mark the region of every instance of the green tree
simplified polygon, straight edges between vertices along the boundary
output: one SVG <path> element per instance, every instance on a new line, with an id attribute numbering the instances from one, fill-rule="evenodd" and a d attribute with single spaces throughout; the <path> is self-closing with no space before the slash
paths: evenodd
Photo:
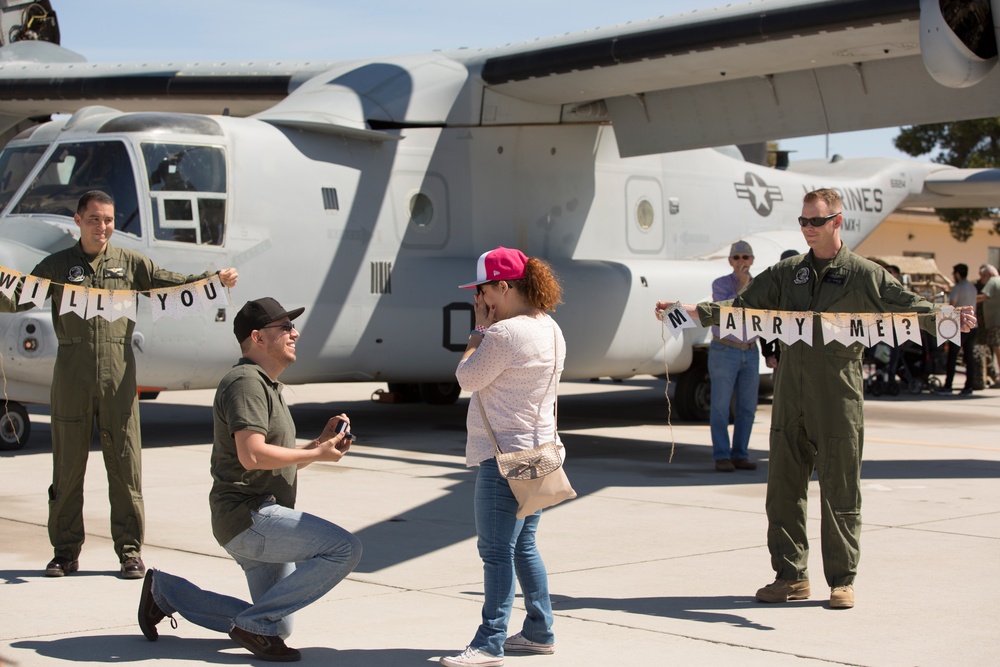
<path id="1" fill-rule="evenodd" d="M 923 125 L 901 128 L 901 132 L 894 142 L 897 149 L 912 156 L 925 155 L 939 148 L 939 153 L 933 157 L 933 161 L 962 168 L 992 168 L 1000 166 L 1000 118 L 987 118 L 975 120 Z M 994 217 L 994 233 L 1000 233 L 1000 218 L 996 218 L 997 209 L 936 209 L 936 213 L 949 225 L 952 236 L 960 241 L 967 241 L 972 234 L 974 225 L 977 220 L 990 216 Z"/>

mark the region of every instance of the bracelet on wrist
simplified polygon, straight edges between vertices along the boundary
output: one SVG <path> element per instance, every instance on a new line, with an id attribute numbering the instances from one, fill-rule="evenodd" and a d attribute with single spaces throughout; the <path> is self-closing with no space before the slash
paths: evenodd
<path id="1" fill-rule="evenodd" d="M 471 336 L 475 336 L 477 335 L 481 337 L 485 337 L 485 336 L 484 332 L 479 331 L 475 329 L 473 329 L 470 333 L 470 338 Z"/>
<path id="2" fill-rule="evenodd" d="M 475 331 L 485 336 L 488 328 L 482 325 L 476 325 L 475 327 Z"/>

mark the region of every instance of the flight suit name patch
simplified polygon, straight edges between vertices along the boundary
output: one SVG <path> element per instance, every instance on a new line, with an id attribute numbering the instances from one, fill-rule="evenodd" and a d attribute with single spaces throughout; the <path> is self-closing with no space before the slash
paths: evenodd
<path id="1" fill-rule="evenodd" d="M 125 278 L 125 272 L 124 268 L 120 267 L 116 267 L 112 268 L 104 268 L 103 275 L 104 278 L 116 278 L 121 279 Z"/>
<path id="2" fill-rule="evenodd" d="M 831 284 L 841 286 L 845 284 L 847 277 L 846 273 L 838 272 L 829 272 L 824 276 L 823 281 L 824 284 Z"/>

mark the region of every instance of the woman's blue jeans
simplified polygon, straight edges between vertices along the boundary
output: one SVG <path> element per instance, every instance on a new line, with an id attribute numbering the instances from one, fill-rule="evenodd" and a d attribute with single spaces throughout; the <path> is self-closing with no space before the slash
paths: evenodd
<path id="1" fill-rule="evenodd" d="M 201 589 L 182 578 L 160 571 L 154 573 L 152 595 L 157 605 L 167 616 L 176 612 L 194 624 L 227 634 L 234 625 L 251 633 L 286 638 L 291 634 L 291 614 L 322 597 L 352 571 L 360 560 L 362 549 L 360 541 L 346 530 L 321 518 L 272 503 L 265 503 L 253 515 L 253 525 L 223 547 L 244 569 L 253 603 Z"/>
<path id="2" fill-rule="evenodd" d="M 546 644 L 554 643 L 552 611 L 546 570 L 536 544 L 536 531 L 541 515 L 541 511 L 522 519 L 516 519 L 517 502 L 506 479 L 500 476 L 495 459 L 490 459 L 480 463 L 475 490 L 475 513 L 478 549 L 484 564 L 484 602 L 482 612 L 482 621 L 470 646 L 501 657 L 515 594 L 515 576 L 520 585 L 527 614 L 522 629 L 523 636 L 531 641 Z"/>

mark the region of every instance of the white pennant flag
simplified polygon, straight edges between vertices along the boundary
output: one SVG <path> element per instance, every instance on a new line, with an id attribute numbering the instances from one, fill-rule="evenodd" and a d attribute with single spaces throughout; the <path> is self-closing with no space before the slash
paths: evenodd
<path id="1" fill-rule="evenodd" d="M 814 339 L 813 333 L 814 325 L 813 313 L 806 311 L 789 311 L 784 314 L 787 319 L 785 329 L 785 333 L 782 339 L 786 344 L 791 345 L 796 342 L 800 341 L 812 347 Z"/>
<path id="2" fill-rule="evenodd" d="M 961 335 L 961 319 L 960 312 L 950 305 L 942 305 L 936 316 L 936 323 L 938 346 L 943 345 L 945 341 L 950 341 L 954 343 L 960 343 Z"/>
<path id="3" fill-rule="evenodd" d="M 763 332 L 760 337 L 768 342 L 772 342 L 778 340 L 782 340 L 783 333 L 785 328 L 785 320 L 784 313 L 777 311 L 765 310 L 763 318 Z"/>
<path id="4" fill-rule="evenodd" d="M 751 340 L 756 337 L 760 337 L 764 332 L 764 327 L 765 311 L 757 309 L 744 309 L 744 322 L 746 330 L 746 340 Z"/>
<path id="5" fill-rule="evenodd" d="M 155 321 L 164 316 L 178 319 L 188 314 L 201 311 L 201 303 L 192 285 L 183 285 L 169 288 L 152 290 L 150 296 L 152 305 L 153 319 Z"/>
<path id="6" fill-rule="evenodd" d="M 137 320 L 137 305 L 138 295 L 136 292 L 128 290 L 111 290 L 111 322 L 124 317 L 134 322 Z"/>
<path id="7" fill-rule="evenodd" d="M 10 301 L 14 302 L 14 294 L 19 280 L 23 274 L 20 272 L 11 270 L 4 267 L 0 267 L 0 292 Z"/>
<path id="8" fill-rule="evenodd" d="M 891 347 L 895 344 L 894 340 L 891 316 L 885 313 L 875 313 L 871 315 L 872 322 L 868 325 L 869 341 L 869 345 L 873 347 L 879 343 L 884 343 Z"/>
<path id="9" fill-rule="evenodd" d="M 64 285 L 61 302 L 59 308 L 59 314 L 64 315 L 70 313 L 74 313 L 82 319 L 86 318 L 87 298 L 87 288 L 82 286 Z"/>
<path id="10" fill-rule="evenodd" d="M 228 300 L 225 289 L 217 273 L 207 279 L 196 282 L 193 286 L 197 291 L 198 296 L 201 301 L 202 310 L 208 311 L 215 307 L 225 308 L 228 304 Z"/>
<path id="11" fill-rule="evenodd" d="M 666 310 L 660 312 L 660 317 L 664 327 L 668 330 L 673 338 L 678 338 L 681 334 L 682 329 L 693 328 L 697 326 L 695 322 L 691 320 L 686 311 L 680 303 L 676 303 Z"/>
<path id="12" fill-rule="evenodd" d="M 917 316 L 917 313 L 893 313 L 892 318 L 897 344 L 899 345 L 908 340 L 918 344 L 922 344 Z"/>
<path id="13" fill-rule="evenodd" d="M 25 277 L 20 296 L 19 304 L 32 303 L 40 307 L 43 305 L 48 293 L 48 289 L 51 281 L 47 279 L 29 275 Z"/>
<path id="14" fill-rule="evenodd" d="M 744 340 L 744 310 L 740 308 L 734 308 L 730 306 L 720 306 L 720 317 L 719 332 L 720 338 L 724 338 L 731 337 L 731 339 L 742 341 Z"/>
<path id="15" fill-rule="evenodd" d="M 835 341 L 840 343 L 846 347 L 852 342 L 849 336 L 849 315 L 845 313 L 820 313 L 823 339 L 823 344 L 829 344 Z"/>
<path id="16" fill-rule="evenodd" d="M 87 293 L 86 319 L 91 319 L 95 317 L 100 317 L 111 322 L 111 291 L 109 290 L 88 288 Z"/>
<path id="17" fill-rule="evenodd" d="M 848 333 L 847 338 L 850 342 L 847 344 L 859 343 L 866 347 L 869 346 L 869 332 L 873 320 L 872 313 L 853 313 L 847 314 L 848 322 Z"/>

